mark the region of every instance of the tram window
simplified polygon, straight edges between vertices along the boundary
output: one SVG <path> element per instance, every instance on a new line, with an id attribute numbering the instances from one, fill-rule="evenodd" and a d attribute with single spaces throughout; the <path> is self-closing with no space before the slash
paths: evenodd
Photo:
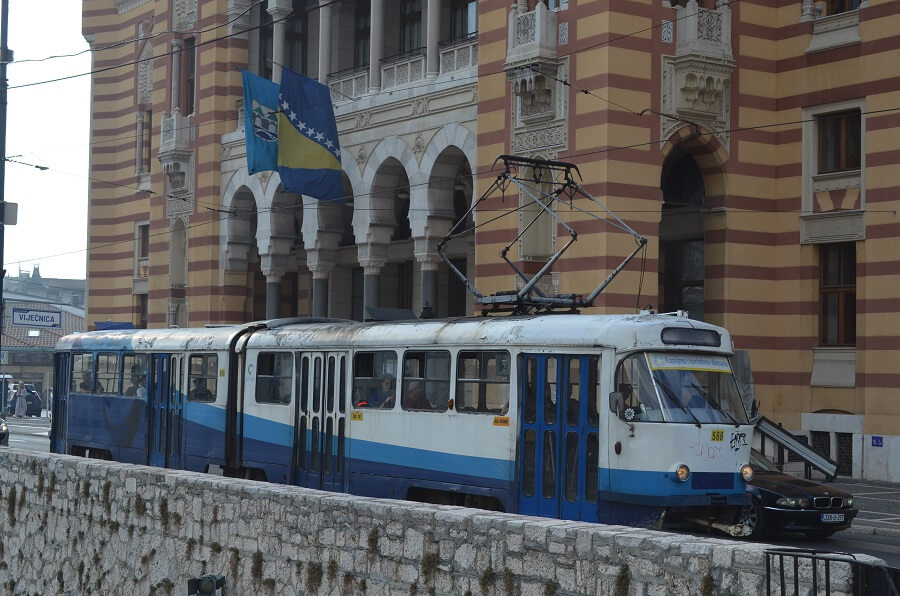
<path id="1" fill-rule="evenodd" d="M 628 357 L 620 363 L 616 372 L 615 381 L 616 390 L 623 395 L 624 414 L 629 420 L 663 422 L 663 417 L 661 408 L 654 384 L 643 352 Z"/>
<path id="2" fill-rule="evenodd" d="M 528 357 L 525 362 L 525 378 L 524 397 L 523 401 L 524 405 L 524 414 L 525 422 L 531 424 L 536 422 L 536 409 L 537 365 L 535 357 Z"/>
<path id="3" fill-rule="evenodd" d="M 311 438 L 310 461 L 310 468 L 313 472 L 317 472 L 320 466 L 319 455 L 319 417 L 313 417 L 312 423 Z"/>
<path id="4" fill-rule="evenodd" d="M 118 354 L 112 353 L 99 353 L 96 358 L 97 362 L 96 383 L 95 392 L 99 394 L 101 393 L 114 394 L 119 393 L 119 359 Z"/>
<path id="5" fill-rule="evenodd" d="M 344 413 L 346 409 L 346 358 L 342 355 L 340 358 L 340 380 L 338 400 L 339 400 L 339 409 L 340 413 Z"/>
<path id="6" fill-rule="evenodd" d="M 566 422 L 568 426 L 578 426 L 580 418 L 580 405 L 581 401 L 580 384 L 580 359 L 577 357 L 572 357 L 569 362 L 566 393 L 567 397 L 566 408 Z"/>
<path id="7" fill-rule="evenodd" d="M 333 420 L 330 416 L 325 423 L 324 459 L 323 472 L 327 474 L 333 473 L 332 449 L 333 439 Z"/>
<path id="8" fill-rule="evenodd" d="M 509 404 L 510 356 L 506 351 L 486 351 L 484 352 L 460 352 L 457 359 L 456 407 L 457 411 L 498 414 Z"/>
<path id="9" fill-rule="evenodd" d="M 441 351 L 407 351 L 404 356 L 402 406 L 405 410 L 428 411 L 442 412 L 447 410 L 450 393 L 450 364 L 451 360 L 449 352 Z"/>
<path id="10" fill-rule="evenodd" d="M 354 358 L 353 403 L 354 408 L 375 408 L 392 409 L 395 403 L 396 385 L 397 357 L 393 351 L 377 351 L 375 352 L 358 352 Z"/>
<path id="11" fill-rule="evenodd" d="M 555 432 L 550 430 L 545 430 L 543 438 L 543 466 L 542 493 L 545 498 L 553 498 L 557 495 L 555 489 L 556 483 L 556 441 Z"/>
<path id="12" fill-rule="evenodd" d="M 322 375 L 322 358 L 318 356 L 314 358 L 313 367 L 313 405 L 312 409 L 313 413 L 319 413 L 320 409 L 321 399 Z"/>
<path id="13" fill-rule="evenodd" d="M 72 357 L 71 391 L 79 393 L 93 393 L 94 389 L 94 361 L 92 353 L 75 353 Z"/>
<path id="14" fill-rule="evenodd" d="M 344 453 L 345 423 L 345 418 L 341 417 L 338 421 L 338 432 L 337 455 L 337 473 L 341 476 L 344 472 Z"/>
<path id="15" fill-rule="evenodd" d="M 588 391 L 588 401 L 587 422 L 589 426 L 597 427 L 599 420 L 598 397 L 600 394 L 599 389 L 600 367 L 600 358 L 596 357 L 591 357 L 588 369 L 588 383 L 587 387 Z"/>
<path id="16" fill-rule="evenodd" d="M 588 433 L 586 440 L 586 452 L 585 493 L 585 500 L 588 502 L 596 502 L 598 495 L 598 477 L 599 455 L 598 433 Z"/>
<path id="17" fill-rule="evenodd" d="M 194 402 L 215 402 L 216 398 L 218 365 L 216 354 L 192 354 L 189 358 L 189 385 L 188 400 Z"/>
<path id="18" fill-rule="evenodd" d="M 306 470 L 306 463 L 307 419 L 305 415 L 301 414 L 300 419 L 300 427 L 298 439 L 298 463 L 300 470 Z"/>
<path id="19" fill-rule="evenodd" d="M 546 365 L 546 370 L 544 386 L 544 423 L 549 424 L 555 424 L 557 419 L 557 377 L 557 358 L 552 356 L 547 358 Z"/>
<path id="20" fill-rule="evenodd" d="M 277 404 L 289 404 L 291 399 L 291 383 L 293 375 L 293 359 L 292 354 L 285 352 L 261 352 L 257 359 L 257 369 L 255 393 L 255 399 L 257 403 Z"/>
<path id="21" fill-rule="evenodd" d="M 335 357 L 331 355 L 328 359 L 328 363 L 326 383 L 327 400 L 326 405 L 326 410 L 329 414 L 334 412 L 335 382 Z"/>
<path id="22" fill-rule="evenodd" d="M 308 409 L 308 396 L 309 362 L 310 360 L 308 356 L 303 356 L 301 366 L 300 391 L 301 399 L 300 406 L 300 410 L 305 413 Z M 305 443 L 305 437 L 304 439 L 304 445 Z"/>
<path id="23" fill-rule="evenodd" d="M 574 432 L 566 432 L 565 451 L 565 497 L 568 502 L 576 502 L 578 493 L 578 435 Z"/>
<path id="24" fill-rule="evenodd" d="M 535 492 L 535 429 L 527 429 L 524 434 L 523 453 L 522 495 L 526 496 L 534 496 Z"/>
<path id="25" fill-rule="evenodd" d="M 145 354 L 124 354 L 122 358 L 123 362 L 123 386 L 128 385 L 124 393 L 127 396 L 132 396 L 142 398 L 146 397 L 146 384 L 147 372 L 149 368 L 149 355 Z"/>

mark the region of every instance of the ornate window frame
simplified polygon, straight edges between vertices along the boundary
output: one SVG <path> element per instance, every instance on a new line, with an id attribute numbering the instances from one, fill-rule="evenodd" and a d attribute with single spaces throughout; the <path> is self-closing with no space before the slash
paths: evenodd
<path id="1" fill-rule="evenodd" d="M 865 240 L 865 202 L 866 142 L 866 101 L 862 98 L 804 108 L 802 114 L 802 183 L 800 227 L 802 244 L 826 243 Z M 860 169 L 824 174 L 818 173 L 818 116 L 851 110 L 860 110 Z M 851 198 L 854 193 L 858 193 L 858 198 L 851 207 L 843 204 L 834 209 L 816 211 L 817 197 L 842 193 Z"/>

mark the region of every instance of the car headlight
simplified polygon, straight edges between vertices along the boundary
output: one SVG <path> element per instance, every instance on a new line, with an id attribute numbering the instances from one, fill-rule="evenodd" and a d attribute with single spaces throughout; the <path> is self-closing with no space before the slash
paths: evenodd
<path id="1" fill-rule="evenodd" d="M 0 432 L 8 432 L 8 428 L 7 423 L 3 422 L 5 423 L 0 424 Z"/>
<path id="2" fill-rule="evenodd" d="M 845 501 L 848 508 L 852 508 L 853 506 L 854 500 L 852 497 L 845 500 Z"/>
<path id="3" fill-rule="evenodd" d="M 742 477 L 745 482 L 749 482 L 753 479 L 754 473 L 753 468 L 748 464 L 746 464 L 741 467 L 740 472 Z"/>
<path id="4" fill-rule="evenodd" d="M 676 476 L 679 481 L 683 482 L 687 481 L 690 476 L 690 470 L 688 466 L 684 464 L 682 464 L 677 467 L 675 472 Z"/>
<path id="5" fill-rule="evenodd" d="M 782 497 L 777 500 L 776 503 L 779 506 L 791 508 L 804 508 L 808 507 L 810 503 L 809 499 L 804 498 L 788 497 Z"/>

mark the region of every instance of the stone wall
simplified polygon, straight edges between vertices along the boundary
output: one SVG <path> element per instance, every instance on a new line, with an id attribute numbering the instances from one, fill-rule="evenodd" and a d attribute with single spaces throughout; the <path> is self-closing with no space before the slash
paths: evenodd
<path id="1" fill-rule="evenodd" d="M 207 573 L 226 575 L 228 594 L 520 594 L 537 595 L 560 594 L 757 594 L 764 591 L 764 545 L 611 526 L 553 520 L 459 508 L 355 497 L 243 480 L 9 449 L 0 451 L 0 503 L 4 512 L 0 545 L 0 591 L 12 594 L 184 594 L 187 579 Z M 831 593 L 849 593 L 849 569 L 843 564 L 832 566 Z"/>

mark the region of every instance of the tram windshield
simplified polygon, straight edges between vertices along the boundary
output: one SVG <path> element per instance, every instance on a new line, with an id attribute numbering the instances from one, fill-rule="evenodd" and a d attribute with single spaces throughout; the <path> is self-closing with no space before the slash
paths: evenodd
<path id="1" fill-rule="evenodd" d="M 684 423 L 747 424 L 748 420 L 730 364 L 726 357 L 717 355 L 662 353 L 637 353 L 626 358 L 619 366 L 616 373 L 616 390 L 621 393 L 624 401 L 623 415 L 627 421 Z"/>

